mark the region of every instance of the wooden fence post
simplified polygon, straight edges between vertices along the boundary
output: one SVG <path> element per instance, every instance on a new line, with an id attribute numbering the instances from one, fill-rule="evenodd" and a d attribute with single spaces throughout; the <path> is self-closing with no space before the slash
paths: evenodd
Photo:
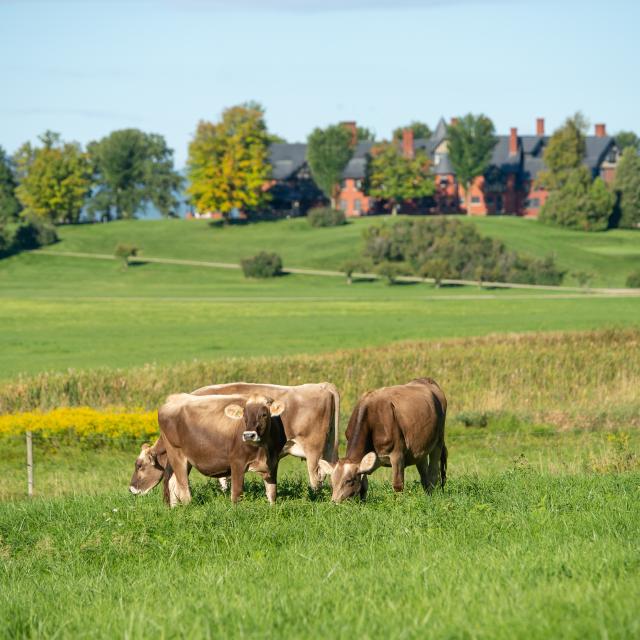
<path id="1" fill-rule="evenodd" d="M 26 435 L 27 461 L 27 472 L 28 492 L 28 496 L 31 497 L 33 496 L 33 459 L 32 436 L 32 432 L 27 430 Z"/>

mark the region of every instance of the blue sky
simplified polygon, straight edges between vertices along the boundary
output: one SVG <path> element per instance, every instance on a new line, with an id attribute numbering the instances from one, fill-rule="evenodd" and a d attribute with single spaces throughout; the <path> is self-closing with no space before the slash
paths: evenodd
<path id="1" fill-rule="evenodd" d="M 177 166 L 184 165 L 189 140 L 199 119 L 217 119 L 223 108 L 252 98 L 265 105 L 269 129 L 291 141 L 303 141 L 313 127 L 350 119 L 374 129 L 380 137 L 388 136 L 394 127 L 417 118 L 434 126 L 440 116 L 484 112 L 492 118 L 501 133 L 516 125 L 521 133 L 533 133 L 536 116 L 545 116 L 549 132 L 568 115 L 581 108 L 592 123 L 605 122 L 611 133 L 623 128 L 639 131 L 640 2 L 547 0 L 342 0 L 70 0 L 66 1 L 0 0 L 0 145 L 10 152 L 48 128 L 84 144 L 117 128 L 135 127 L 163 134 L 175 150 Z"/>

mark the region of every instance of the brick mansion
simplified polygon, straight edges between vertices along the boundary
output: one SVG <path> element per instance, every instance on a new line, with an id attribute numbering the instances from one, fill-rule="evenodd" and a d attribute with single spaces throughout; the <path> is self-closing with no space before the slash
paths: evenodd
<path id="1" fill-rule="evenodd" d="M 412 129 L 405 129 L 399 144 L 405 157 L 411 157 L 419 150 L 425 152 L 430 159 L 436 190 L 433 196 L 418 202 L 406 202 L 400 210 L 409 213 L 451 213 L 466 211 L 471 215 L 486 215 L 499 214 L 536 217 L 547 196 L 547 192 L 536 184 L 536 177 L 544 167 L 543 154 L 551 136 L 546 135 L 544 118 L 538 118 L 535 123 L 535 134 L 520 135 L 516 128 L 511 128 L 508 135 L 497 135 L 489 169 L 475 180 L 468 195 L 458 182 L 448 152 L 448 126 L 442 118 L 429 139 L 414 139 Z M 271 145 L 269 158 L 272 169 L 272 205 L 275 210 L 288 211 L 296 215 L 325 200 L 313 181 L 306 157 L 306 143 L 280 143 Z M 365 194 L 364 185 L 370 151 L 376 143 L 368 141 L 356 142 L 356 122 L 345 122 L 354 135 L 354 154 L 343 171 L 338 203 L 348 216 L 359 216 L 389 212 L 388 205 Z M 614 179 L 619 153 L 614 137 L 607 135 L 605 124 L 596 124 L 593 135 L 587 135 L 584 162 L 594 177 L 601 176 L 608 184 Z"/>

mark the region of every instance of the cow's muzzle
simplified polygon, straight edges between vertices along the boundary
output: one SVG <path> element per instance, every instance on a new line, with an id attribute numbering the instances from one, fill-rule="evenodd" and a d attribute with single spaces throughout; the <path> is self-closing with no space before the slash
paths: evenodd
<path id="1" fill-rule="evenodd" d="M 130 485 L 129 488 L 130 492 L 135 495 L 137 495 L 143 493 L 142 490 L 141 490 L 136 487 L 132 485 Z"/>
<path id="2" fill-rule="evenodd" d="M 255 431 L 244 431 L 242 435 L 242 438 L 244 442 L 251 442 L 256 443 L 260 441 L 260 437 L 258 433 Z"/>

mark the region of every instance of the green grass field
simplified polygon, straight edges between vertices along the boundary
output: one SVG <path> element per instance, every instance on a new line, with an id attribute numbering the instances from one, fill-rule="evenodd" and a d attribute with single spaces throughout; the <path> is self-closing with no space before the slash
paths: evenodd
<path id="1" fill-rule="evenodd" d="M 449 481 L 445 490 L 425 497 L 411 468 L 405 493 L 394 496 L 386 469 L 373 474 L 369 502 L 332 506 L 326 486 L 319 496 L 308 496 L 303 464 L 289 457 L 281 462 L 278 505 L 268 507 L 261 482 L 249 475 L 245 499 L 236 507 L 210 482 L 193 472 L 194 503 L 169 511 L 158 493 L 137 500 L 126 491 L 139 443 L 80 444 L 67 438 L 35 442 L 35 499 L 27 500 L 23 437 L 3 437 L 0 465 L 0 638 L 241 638 L 375 638 L 631 638 L 640 636 L 640 553 L 640 431 L 640 299 L 411 284 L 392 287 L 378 281 L 347 284 L 342 278 L 290 275 L 264 282 L 245 280 L 240 271 L 148 263 L 124 269 L 115 261 L 28 254 L 0 260 L 0 412 L 75 405 L 154 408 L 170 392 L 233 379 L 264 379 L 281 384 L 332 379 L 342 391 L 342 429 L 357 396 L 370 388 L 430 374 L 442 383 L 449 398 Z M 277 249 L 289 267 L 334 268 L 357 250 L 363 226 L 379 220 L 362 220 L 339 229 L 312 229 L 302 220 L 219 229 L 200 221 L 127 222 L 59 229 L 62 241 L 52 249 L 111 254 L 117 242 L 135 242 L 147 256 L 234 262 L 261 249 Z M 595 272 L 594 286 L 620 286 L 639 260 L 637 232 L 586 234 L 552 230 L 530 221 L 497 218 L 471 221 L 516 249 L 539 256 L 555 251 L 563 268 Z"/>
<path id="2" fill-rule="evenodd" d="M 486 429 L 450 428 L 448 437 L 451 454 L 450 479 L 445 491 L 424 496 L 412 469 L 405 494 L 394 495 L 382 470 L 373 476 L 368 503 L 330 504 L 326 488 L 317 500 L 308 499 L 301 463 L 288 459 L 282 464 L 279 503 L 270 509 L 258 480 L 249 480 L 245 500 L 235 508 L 214 485 L 194 476 L 194 504 L 170 511 L 161 504 L 159 492 L 139 499 L 127 494 L 126 487 L 135 454 L 119 451 L 70 450 L 47 453 L 36 476 L 44 489 L 65 497 L 0 503 L 0 638 L 73 637 L 100 638 L 332 637 L 533 638 L 636 637 L 640 631 L 637 603 L 639 597 L 640 473 L 630 449 L 637 446 L 637 433 L 559 432 L 545 428 L 492 424 Z M 12 470 L 21 453 L 14 445 L 7 449 Z"/>
<path id="3" fill-rule="evenodd" d="M 568 296 L 522 291 L 485 290 L 474 287 L 450 287 L 437 289 L 425 284 L 389 286 L 380 281 L 348 284 L 340 278 L 289 275 L 268 281 L 247 281 L 239 271 L 156 264 L 138 265 L 125 270 L 117 262 L 26 254 L 0 261 L 0 332 L 3 352 L 0 379 L 7 379 L 21 373 L 102 366 L 121 367 L 153 362 L 164 364 L 192 359 L 322 352 L 343 348 L 381 345 L 403 340 L 476 335 L 503 332 L 541 331 L 636 326 L 640 321 L 640 298 L 601 298 L 582 295 Z"/>
<path id="4" fill-rule="evenodd" d="M 353 221 L 343 227 L 314 229 L 303 219 L 258 223 L 245 226 L 213 227 L 206 221 L 126 221 L 100 225 L 82 225 L 60 229 L 61 242 L 54 249 L 62 251 L 76 251 L 111 254 L 117 242 L 131 242 L 142 248 L 144 254 L 153 257 L 165 257 L 238 263 L 242 258 L 253 255 L 261 250 L 276 250 L 282 257 L 286 267 L 338 269 L 343 262 L 361 251 L 363 229 L 371 224 L 390 223 L 390 217 L 371 217 Z M 559 266 L 567 270 L 566 284 L 576 284 L 571 272 L 583 271 L 593 274 L 592 286 L 623 287 L 629 274 L 640 267 L 640 231 L 616 230 L 600 233 L 579 232 L 549 227 L 532 220 L 509 217 L 479 217 L 467 218 L 460 216 L 460 220 L 476 225 L 480 232 L 504 241 L 510 248 L 539 258 L 553 253 Z"/>

